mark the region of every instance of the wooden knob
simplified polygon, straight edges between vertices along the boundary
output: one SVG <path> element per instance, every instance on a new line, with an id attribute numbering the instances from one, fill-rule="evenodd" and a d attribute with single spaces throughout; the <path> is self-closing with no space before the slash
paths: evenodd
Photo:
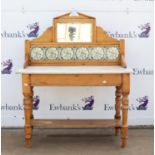
<path id="1" fill-rule="evenodd" d="M 104 84 L 108 82 L 105 80 L 101 82 Z"/>

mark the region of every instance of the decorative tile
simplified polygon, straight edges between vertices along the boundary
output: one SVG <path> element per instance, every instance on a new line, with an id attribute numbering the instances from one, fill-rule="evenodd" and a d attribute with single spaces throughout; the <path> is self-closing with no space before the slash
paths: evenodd
<path id="1" fill-rule="evenodd" d="M 31 59 L 34 60 L 118 60 L 119 58 L 119 48 L 116 46 L 96 46 L 90 47 L 92 46 L 84 47 L 78 47 L 75 46 L 71 47 L 35 47 L 31 48 Z"/>
<path id="2" fill-rule="evenodd" d="M 103 53 L 103 48 L 99 47 L 92 47 L 91 50 L 91 58 L 95 60 L 102 60 L 105 56 L 104 51 Z"/>
<path id="3" fill-rule="evenodd" d="M 47 59 L 52 60 L 56 60 L 58 58 L 59 52 L 58 54 L 57 48 L 53 47 L 49 47 L 51 48 L 46 48 L 46 53 L 45 51 Z"/>
<path id="4" fill-rule="evenodd" d="M 44 48 L 42 47 L 35 47 L 37 48 L 32 48 L 31 51 L 31 59 L 34 60 L 43 60 L 45 56 Z"/>
<path id="5" fill-rule="evenodd" d="M 61 58 L 58 59 L 67 60 L 72 60 L 73 58 L 74 52 L 72 48 L 67 48 L 69 47 L 65 48 L 67 47 L 63 48 L 61 48 Z"/>
<path id="6" fill-rule="evenodd" d="M 116 60 L 114 59 L 118 58 L 119 55 L 118 48 L 114 47 L 107 47 L 106 51 L 107 59 L 110 60 Z"/>
<path id="7" fill-rule="evenodd" d="M 88 48 L 82 47 L 78 47 L 80 48 L 76 48 L 76 56 L 78 60 L 88 60 L 89 53 Z"/>

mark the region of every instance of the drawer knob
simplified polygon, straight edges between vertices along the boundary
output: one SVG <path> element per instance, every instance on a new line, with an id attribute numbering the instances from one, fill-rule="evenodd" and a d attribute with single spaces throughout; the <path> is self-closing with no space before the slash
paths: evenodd
<path id="1" fill-rule="evenodd" d="M 108 82 L 105 80 L 101 82 L 104 84 Z"/>
<path id="2" fill-rule="evenodd" d="M 24 86 L 28 86 L 28 84 L 26 83 L 24 83 Z"/>

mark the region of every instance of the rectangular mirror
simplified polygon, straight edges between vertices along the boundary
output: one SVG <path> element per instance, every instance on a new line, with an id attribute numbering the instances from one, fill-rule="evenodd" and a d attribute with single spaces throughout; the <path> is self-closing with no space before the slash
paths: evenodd
<path id="1" fill-rule="evenodd" d="M 93 28 L 92 23 L 57 23 L 57 42 L 92 42 L 93 34 L 92 35 L 93 31 Z"/>

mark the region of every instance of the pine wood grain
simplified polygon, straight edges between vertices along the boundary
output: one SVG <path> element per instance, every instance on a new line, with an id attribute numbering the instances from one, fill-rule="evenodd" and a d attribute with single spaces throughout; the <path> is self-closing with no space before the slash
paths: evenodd
<path id="1" fill-rule="evenodd" d="M 120 128 L 121 126 L 121 121 L 119 120 L 90 120 L 61 120 L 39 119 L 34 119 L 33 121 L 32 119 L 32 124 L 34 127 L 47 128 L 112 128 L 116 127 Z"/>

